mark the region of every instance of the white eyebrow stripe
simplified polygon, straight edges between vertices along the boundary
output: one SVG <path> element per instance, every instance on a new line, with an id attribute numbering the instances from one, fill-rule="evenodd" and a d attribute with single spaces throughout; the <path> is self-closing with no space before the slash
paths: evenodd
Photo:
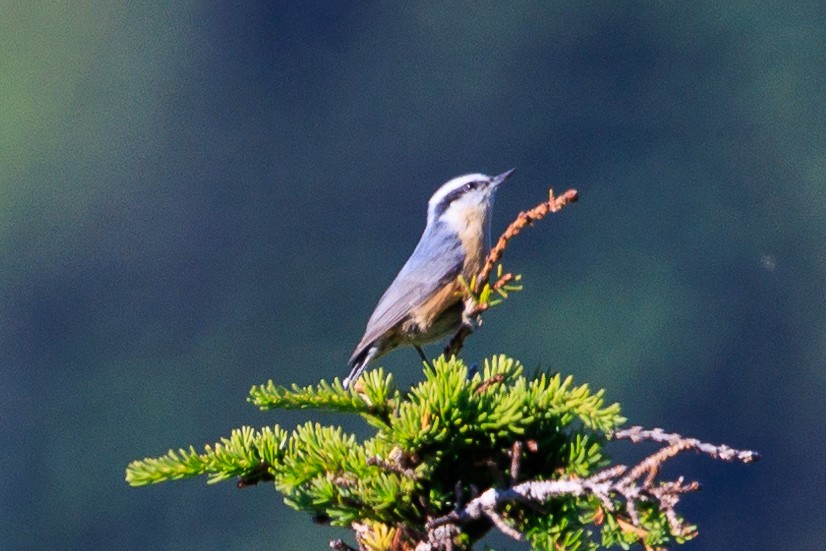
<path id="1" fill-rule="evenodd" d="M 433 216 L 439 204 L 453 191 L 460 188 L 467 183 L 476 181 L 489 180 L 489 176 L 478 173 L 474 173 L 457 177 L 449 181 L 440 187 L 433 195 L 429 201 L 428 206 L 428 224 L 432 222 Z"/>

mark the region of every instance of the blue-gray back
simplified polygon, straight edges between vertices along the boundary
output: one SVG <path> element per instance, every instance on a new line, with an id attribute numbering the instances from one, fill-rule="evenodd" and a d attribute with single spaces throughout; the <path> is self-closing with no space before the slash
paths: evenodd
<path id="1" fill-rule="evenodd" d="M 460 242 L 446 225 L 439 221 L 426 228 L 415 250 L 381 298 L 368 322 L 365 334 L 353 355 L 355 357 L 375 340 L 409 315 L 412 309 L 421 304 L 445 286 L 456 279 L 461 272 L 465 258 L 465 254 Z"/>

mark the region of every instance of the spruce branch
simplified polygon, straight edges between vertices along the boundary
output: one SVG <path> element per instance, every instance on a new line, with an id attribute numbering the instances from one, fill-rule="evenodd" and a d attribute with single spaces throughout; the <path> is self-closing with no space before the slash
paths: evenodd
<path id="1" fill-rule="evenodd" d="M 287 432 L 277 425 L 273 427 L 265 427 L 257 431 L 247 426 L 232 431 L 230 438 L 223 438 L 215 444 L 205 446 L 205 451 L 199 454 L 192 445 L 188 449 L 170 450 L 164 456 L 133 461 L 127 466 L 126 481 L 133 486 L 140 486 L 184 478 L 206 475 L 210 484 L 236 477 L 249 477 L 250 483 L 257 478 L 269 478 L 268 465 L 281 463 L 286 448 Z"/>
<path id="2" fill-rule="evenodd" d="M 463 284 L 467 326 L 454 337 L 449 351 L 426 366 L 423 380 L 406 392 L 399 391 L 391 375 L 378 368 L 363 375 L 356 388 L 345 390 L 338 379 L 306 387 L 278 385 L 272 381 L 253 387 L 247 400 L 262 409 L 320 410 L 359 415 L 376 430 L 371 437 L 361 440 L 339 427 L 307 422 L 289 432 L 276 425 L 257 430 L 245 426 L 199 452 L 192 446 L 128 464 L 125 480 L 134 487 L 205 474 L 209 483 L 237 477 L 239 488 L 270 480 L 289 506 L 307 512 L 315 522 L 351 528 L 355 536 L 356 548 L 336 538 L 329 547 L 339 551 L 469 551 L 489 530 L 496 529 L 514 539 L 527 539 L 534 549 L 546 551 L 592 551 L 600 547 L 640 545 L 647 551 L 662 551 L 667 544 L 681 543 L 697 533 L 675 510 L 683 495 L 697 490 L 700 484 L 679 478 L 659 480 L 661 468 L 669 459 L 690 450 L 724 461 L 751 463 L 760 458 L 756 452 L 711 444 L 660 429 L 622 428 L 626 421 L 617 403 L 607 403 L 602 390 L 594 391 L 586 384 L 574 384 L 573 378 L 541 371 L 527 378 L 519 361 L 500 354 L 471 367 L 455 355 L 484 311 L 518 289 L 519 276 L 505 272 L 499 263 L 509 241 L 527 226 L 577 200 L 577 191 L 570 190 L 520 214 L 498 241 L 478 275 Z M 616 441 L 657 443 L 662 447 L 633 466 L 611 464 L 606 447 L 621 445 Z"/>
<path id="3" fill-rule="evenodd" d="M 648 549 L 694 537 L 694 529 L 675 512 L 681 496 L 700 487 L 681 478 L 662 482 L 656 479 L 664 462 L 690 449 L 723 460 L 749 462 L 759 457 L 755 453 L 702 442 L 658 429 L 620 428 L 624 421 L 617 404 L 606 404 L 603 393 L 574 383 L 572 378 L 540 372 L 527 379 L 519 361 L 497 355 L 473 371 L 459 359 L 439 357 L 425 371 L 425 379 L 405 394 L 399 393 L 390 377 L 378 372 L 366 380 L 365 392 L 343 391 L 338 382 L 288 389 L 271 384 L 257 387 L 257 394 L 268 407 L 337 409 L 364 416 L 377 430 L 373 437 L 362 441 L 338 428 L 307 422 L 289 433 L 277 426 L 256 431 L 246 426 L 199 453 L 191 447 L 129 464 L 126 481 L 135 486 L 204 474 L 211 483 L 237 476 L 239 488 L 270 480 L 291 507 L 307 512 L 317 521 L 352 528 L 360 551 L 469 549 L 487 530 L 496 529 L 515 539 L 528 539 L 536 549 L 575 551 L 595 548 L 597 540 L 607 546 L 639 542 Z M 604 449 L 609 441 L 655 442 L 664 446 L 633 467 L 610 465 Z M 381 398 L 382 422 L 375 422 L 372 398 Z M 343 549 L 343 543 L 331 542 L 333 547 Z"/>
<path id="4" fill-rule="evenodd" d="M 501 265 L 498 266 L 496 280 L 490 283 L 491 272 L 500 261 L 510 240 L 520 233 L 525 228 L 542 219 L 550 213 L 557 213 L 567 205 L 578 201 L 578 191 L 570 189 L 555 198 L 553 190 L 549 190 L 549 199 L 529 210 L 520 212 L 515 219 L 502 234 L 487 256 L 482 268 L 469 285 L 465 285 L 465 309 L 463 315 L 464 322 L 444 350 L 444 356 L 458 355 L 462 348 L 465 340 L 472 332 L 474 326 L 481 323 L 480 315 L 494 304 L 488 298 L 495 292 L 507 299 L 507 290 L 517 290 L 522 288 L 513 286 L 512 281 L 518 281 L 521 276 L 503 272 Z"/>
<path id="5" fill-rule="evenodd" d="M 701 486 L 696 482 L 686 483 L 682 476 L 672 481 L 657 482 L 656 475 L 667 460 L 687 450 L 695 450 L 719 460 L 749 463 L 759 459 L 759 454 L 749 450 L 737 450 L 724 445 L 715 445 L 656 429 L 648 430 L 637 426 L 612 433 L 616 439 L 627 439 L 635 443 L 647 440 L 669 443 L 666 447 L 647 457 L 631 469 L 624 465 L 612 466 L 584 479 L 567 475 L 555 480 L 534 480 L 517 484 L 507 488 L 490 488 L 464 506 L 445 515 L 428 521 L 428 544 L 418 547 L 417 551 L 432 551 L 445 548 L 441 528 L 451 524 L 454 531 L 473 521 L 486 518 L 504 533 L 516 540 L 525 539 L 517 528 L 506 523 L 499 512 L 511 503 L 540 506 L 555 498 L 566 496 L 580 497 L 590 495 L 598 499 L 604 510 L 614 513 L 618 511 L 616 499 L 621 496 L 630 522 L 617 515 L 616 520 L 623 532 L 634 534 L 644 542 L 648 532 L 642 526 L 640 511 L 642 502 L 654 502 L 667 518 L 671 535 L 678 538 L 693 537 L 696 528 L 685 523 L 674 510 L 683 494 L 697 491 Z M 517 468 L 512 467 L 512 472 L 518 472 Z M 601 520 L 605 516 L 601 510 Z"/>
<path id="6" fill-rule="evenodd" d="M 340 539 L 332 540 L 329 544 L 330 548 L 336 551 L 359 551 L 359 550 L 350 546 Z"/>
<path id="7" fill-rule="evenodd" d="M 683 447 L 696 450 L 717 459 L 725 461 L 739 461 L 745 463 L 757 462 L 761 457 L 758 452 L 747 450 L 736 450 L 724 444 L 718 445 L 708 444 L 692 438 L 687 438 L 675 433 L 667 433 L 662 428 L 646 429 L 640 426 L 633 426 L 628 428 L 614 431 L 609 433 L 609 437 L 616 439 L 626 439 L 636 443 L 644 441 L 665 442 L 676 448 Z"/>
<path id="8" fill-rule="evenodd" d="M 271 380 L 264 384 L 252 387 L 247 401 L 263 410 L 280 409 L 312 409 L 343 413 L 359 413 L 372 424 L 384 425 L 392 412 L 400 396 L 392 375 L 380 368 L 366 373 L 361 377 L 358 394 L 344 388 L 337 377 L 331 384 L 323 380 L 316 386 L 301 387 L 295 384 L 288 387 L 277 385 Z"/>
<path id="9" fill-rule="evenodd" d="M 553 190 L 549 190 L 549 199 L 529 210 L 520 212 L 514 220 L 503 233 L 488 255 L 482 269 L 477 277 L 475 292 L 479 294 L 487 281 L 494 266 L 500 261 L 509 241 L 518 234 L 526 227 L 542 219 L 549 213 L 556 213 L 569 204 L 578 201 L 578 192 L 573 189 L 569 189 L 559 196 L 555 198 Z"/>

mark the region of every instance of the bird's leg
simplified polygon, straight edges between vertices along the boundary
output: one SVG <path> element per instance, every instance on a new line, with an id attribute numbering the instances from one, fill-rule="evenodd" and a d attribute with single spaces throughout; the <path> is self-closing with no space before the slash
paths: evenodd
<path id="1" fill-rule="evenodd" d="M 430 369 L 434 369 L 433 366 L 430 361 L 427 357 L 422 348 L 417 344 L 413 344 L 414 347 L 420 356 L 422 360 Z"/>

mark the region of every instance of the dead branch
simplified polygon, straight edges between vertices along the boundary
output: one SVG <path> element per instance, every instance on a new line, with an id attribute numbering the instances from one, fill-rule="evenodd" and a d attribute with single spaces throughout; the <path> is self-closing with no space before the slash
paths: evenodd
<path id="1" fill-rule="evenodd" d="M 350 546 L 340 539 L 336 539 L 338 540 L 333 540 L 329 542 L 329 547 L 335 551 L 358 551 L 358 550 Z"/>
<path id="2" fill-rule="evenodd" d="M 570 188 L 558 197 L 554 197 L 553 190 L 549 190 L 549 199 L 529 210 L 520 212 L 517 217 L 502 234 L 487 256 L 482 268 L 475 278 L 475 283 L 467 298 L 464 315 L 465 322 L 451 340 L 444 351 L 446 357 L 458 354 L 463 346 L 464 341 L 472 332 L 474 322 L 478 324 L 480 315 L 490 306 L 486 303 L 478 302 L 474 297 L 479 295 L 489 281 L 490 275 L 494 267 L 501 259 L 510 240 L 517 235 L 526 227 L 544 218 L 547 214 L 558 212 L 567 205 L 578 200 L 578 192 Z M 504 273 L 492 285 L 494 290 L 500 289 L 509 283 L 514 276 L 509 273 Z"/>
<path id="3" fill-rule="evenodd" d="M 395 473 L 410 479 L 417 479 L 418 477 L 414 469 L 406 468 L 395 462 L 387 461 L 379 457 L 369 457 L 365 460 L 367 465 L 377 466 L 387 471 Z"/>
<path id="4" fill-rule="evenodd" d="M 500 261 L 509 241 L 518 234 L 527 226 L 542 219 L 548 214 L 558 212 L 567 205 L 578 200 L 578 192 L 570 188 L 557 198 L 553 194 L 553 190 L 549 190 L 549 199 L 530 210 L 520 212 L 517 217 L 508 227 L 500 237 L 497 243 L 491 250 L 487 257 L 482 269 L 477 276 L 474 292 L 479 295 L 487 282 L 493 267 Z"/>
<path id="5" fill-rule="evenodd" d="M 505 504 L 516 503 L 537 506 L 557 497 L 592 495 L 599 499 L 605 511 L 616 513 L 616 499 L 624 500 L 626 519 L 620 516 L 618 524 L 623 531 L 640 535 L 646 533 L 641 524 L 638 512 L 640 502 L 655 501 L 668 520 L 671 534 L 677 537 L 689 535 L 693 528 L 680 519 L 675 509 L 682 495 L 700 489 L 698 482 L 685 483 L 683 476 L 671 481 L 658 481 L 657 477 L 663 464 L 669 459 L 687 450 L 694 450 L 719 460 L 751 463 L 760 458 L 759 454 L 749 450 L 737 450 L 725 445 L 714 445 L 658 429 L 647 430 L 636 426 L 613 432 L 614 439 L 625 439 L 633 442 L 650 441 L 666 443 L 667 446 L 648 456 L 632 468 L 622 465 L 613 466 L 584 479 L 568 476 L 555 480 L 536 480 L 524 482 L 507 488 L 491 488 L 459 508 L 444 516 L 431 520 L 426 526 L 432 543 L 445 540 L 435 537 L 436 531 L 448 526 L 455 530 L 460 526 L 477 519 L 486 518 L 506 534 L 516 540 L 521 540 L 523 536 L 513 526 L 509 525 L 499 512 Z M 423 551 L 434 551 L 445 548 L 429 544 Z"/>
<path id="6" fill-rule="evenodd" d="M 726 461 L 739 461 L 745 463 L 749 463 L 759 460 L 761 457 L 759 453 L 747 450 L 743 451 L 737 450 L 725 445 L 714 445 L 702 442 L 696 439 L 683 437 L 675 433 L 667 433 L 662 428 L 646 429 L 640 426 L 633 426 L 626 429 L 615 431 L 609 436 L 615 439 L 626 439 L 636 443 L 643 441 L 665 442 L 671 444 L 680 443 L 714 458 Z"/>

